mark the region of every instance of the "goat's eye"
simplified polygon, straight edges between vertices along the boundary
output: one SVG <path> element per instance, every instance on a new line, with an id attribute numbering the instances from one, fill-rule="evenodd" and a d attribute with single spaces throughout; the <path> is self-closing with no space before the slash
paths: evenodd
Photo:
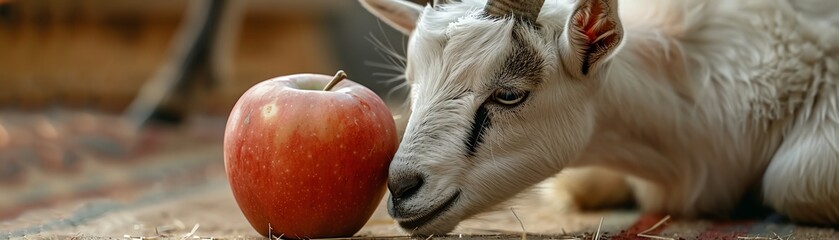
<path id="1" fill-rule="evenodd" d="M 523 101 L 527 96 L 529 92 L 521 91 L 515 91 L 504 89 L 498 89 L 493 93 L 493 97 L 494 101 L 504 105 L 515 105 Z"/>

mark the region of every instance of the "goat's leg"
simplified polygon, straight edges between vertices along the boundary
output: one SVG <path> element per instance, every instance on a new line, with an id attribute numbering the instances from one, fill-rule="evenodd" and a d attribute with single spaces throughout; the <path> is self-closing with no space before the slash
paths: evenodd
<path id="1" fill-rule="evenodd" d="M 578 167 L 565 169 L 548 182 L 546 200 L 558 208 L 565 210 L 575 211 L 584 210 L 595 210 L 613 208 L 626 207 L 631 205 L 633 201 L 632 189 L 629 184 L 626 174 L 600 167 Z"/>
<path id="2" fill-rule="evenodd" d="M 154 120 L 168 123 L 180 123 L 195 105 L 202 94 L 209 90 L 218 90 L 222 88 L 230 71 L 229 57 L 242 15 L 238 1 L 221 0 L 191 1 L 184 23 L 180 27 L 168 58 L 158 71 L 141 90 L 125 112 L 127 118 L 139 126 L 150 120 Z"/>
<path id="3" fill-rule="evenodd" d="M 805 128 L 798 127 L 788 134 L 766 170 L 763 180 L 763 187 L 764 201 L 770 205 L 773 209 L 795 221 L 809 223 L 835 225 L 839 224 L 839 124 L 829 121 L 810 121 Z"/>

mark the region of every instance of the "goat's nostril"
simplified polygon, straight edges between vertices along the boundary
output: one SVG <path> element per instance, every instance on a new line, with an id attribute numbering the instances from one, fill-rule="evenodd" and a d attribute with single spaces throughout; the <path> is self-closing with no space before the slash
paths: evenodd
<path id="1" fill-rule="evenodd" d="M 414 194 L 420 189 L 424 182 L 423 178 L 419 175 L 411 175 L 397 180 L 389 182 L 388 187 L 391 192 L 394 202 L 398 201 L 400 199 L 405 199 L 410 197 Z"/>

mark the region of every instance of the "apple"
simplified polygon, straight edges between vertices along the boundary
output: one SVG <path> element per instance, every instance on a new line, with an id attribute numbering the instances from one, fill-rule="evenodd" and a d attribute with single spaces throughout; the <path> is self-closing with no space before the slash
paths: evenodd
<path id="1" fill-rule="evenodd" d="M 241 96 L 231 111 L 224 133 L 224 155 L 225 169 L 234 198 L 246 218 L 255 230 L 264 236 L 282 236 L 286 238 L 315 238 L 348 237 L 354 235 L 369 219 L 384 195 L 389 164 L 397 149 L 398 143 L 395 124 L 391 113 L 381 98 L 366 87 L 345 78 L 342 70 L 334 77 L 317 74 L 300 74 L 277 77 L 255 84 Z"/>

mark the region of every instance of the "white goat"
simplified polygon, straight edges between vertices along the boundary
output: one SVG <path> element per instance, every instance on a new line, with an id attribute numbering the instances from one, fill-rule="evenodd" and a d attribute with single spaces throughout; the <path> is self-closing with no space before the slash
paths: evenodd
<path id="1" fill-rule="evenodd" d="M 370 11 L 391 26 L 409 35 L 405 76 L 411 87 L 410 112 L 401 145 L 390 167 L 390 214 L 407 230 L 420 235 L 451 232 L 460 221 L 504 201 L 568 168 L 579 168 L 575 174 L 559 174 L 557 187 L 583 206 L 602 206 L 627 201 L 632 196 L 643 211 L 657 211 L 688 218 L 727 216 L 752 194 L 777 212 L 799 222 L 839 225 L 839 31 L 835 22 L 839 1 L 826 0 L 792 4 L 786 0 L 687 0 L 625 1 L 619 13 L 617 0 L 542 1 L 494 0 L 467 0 L 423 6 L 400 0 L 359 0 Z M 601 194 L 578 191 L 580 184 L 593 187 L 585 190 Z"/>

